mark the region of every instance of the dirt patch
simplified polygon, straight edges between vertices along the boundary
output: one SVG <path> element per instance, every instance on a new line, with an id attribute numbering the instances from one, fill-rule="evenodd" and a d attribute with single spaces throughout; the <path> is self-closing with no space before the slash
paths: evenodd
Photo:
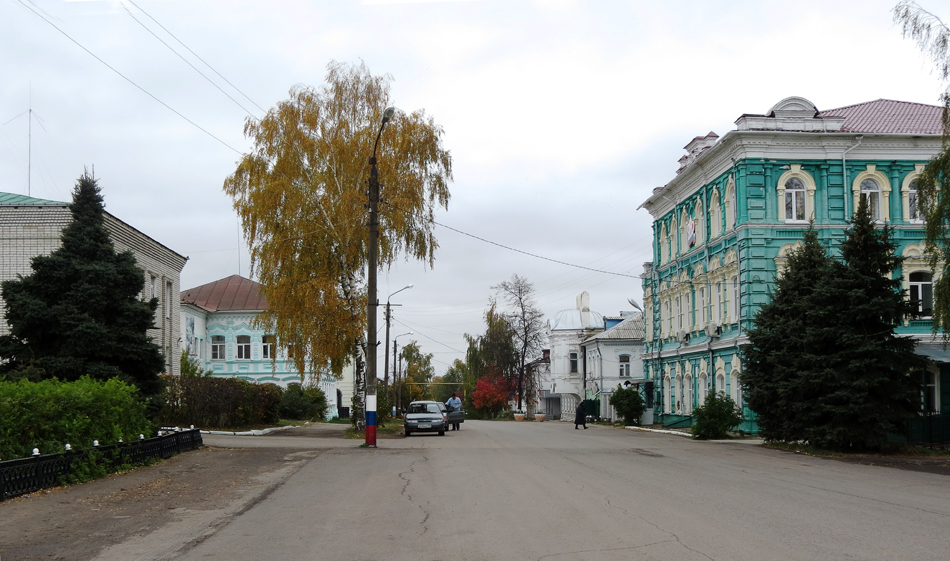
<path id="1" fill-rule="evenodd" d="M 898 456 L 864 455 L 856 454 L 834 459 L 848 463 L 864 465 L 885 467 L 943 475 L 950 475 L 950 456 Z"/>
<path id="2" fill-rule="evenodd" d="M 317 452 L 302 454 L 292 449 L 259 448 L 237 449 L 204 447 L 198 450 L 184 453 L 163 462 L 85 484 L 39 492 L 0 503 L 0 558 L 15 560 L 50 560 L 75 561 L 92 559 L 101 551 L 135 536 L 145 535 L 180 518 L 186 512 L 222 510 L 254 489 L 266 475 L 288 467 L 288 463 L 299 463 L 315 456 Z"/>

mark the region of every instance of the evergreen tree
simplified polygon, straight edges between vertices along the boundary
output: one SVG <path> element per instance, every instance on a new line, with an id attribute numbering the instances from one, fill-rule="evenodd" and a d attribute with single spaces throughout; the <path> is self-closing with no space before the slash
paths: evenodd
<path id="1" fill-rule="evenodd" d="M 6 305 L 5 315 L 11 333 L 0 338 L 0 374 L 13 378 L 29 375 L 73 381 L 85 375 L 101 380 L 117 378 L 136 386 L 146 395 L 156 395 L 160 390 L 159 373 L 163 370 L 164 360 L 159 348 L 145 333 L 153 326 L 158 300 L 140 301 L 145 279 L 131 252 L 116 253 L 104 223 L 104 204 L 96 180 L 84 173 L 77 182 L 69 208 L 74 220 L 61 233 L 62 246 L 47 256 L 36 256 L 31 263 L 32 275 L 2 282 L 2 295 Z"/>
<path id="2" fill-rule="evenodd" d="M 908 372 L 924 364 L 924 359 L 914 353 L 914 339 L 895 335 L 895 329 L 909 311 L 899 279 L 892 274 L 900 264 L 889 228 L 877 230 L 863 199 L 841 247 L 843 263 L 830 258 L 822 247 L 813 228 L 806 232 L 804 246 L 789 256 L 788 267 L 778 282 L 773 300 L 758 311 L 754 328 L 749 331 L 750 345 L 744 349 L 746 363 L 742 379 L 749 407 L 757 413 L 762 435 L 771 440 L 805 441 L 818 446 L 839 449 L 877 449 L 886 442 L 887 434 L 904 432 L 905 421 L 919 409 L 916 387 Z"/>

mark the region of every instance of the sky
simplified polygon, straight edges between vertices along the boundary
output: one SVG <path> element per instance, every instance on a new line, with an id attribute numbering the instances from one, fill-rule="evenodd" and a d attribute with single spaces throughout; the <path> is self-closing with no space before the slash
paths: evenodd
<path id="1" fill-rule="evenodd" d="M 251 276 L 251 264 L 236 215 L 221 186 L 250 144 L 243 134 L 245 119 L 261 117 L 297 84 L 320 86 L 329 62 L 364 63 L 374 75 L 391 75 L 391 100 L 404 112 L 422 109 L 444 128 L 444 146 L 452 152 L 454 172 L 449 209 L 436 215 L 439 247 L 433 269 L 414 261 L 401 261 L 380 273 L 379 301 L 411 283 L 414 287 L 395 295 L 391 339 L 400 334 L 399 346 L 416 340 L 439 374 L 465 352 L 464 334 L 480 335 L 492 287 L 516 274 L 534 284 L 537 305 L 549 320 L 560 310 L 574 308 L 577 294 L 589 291 L 591 309 L 609 317 L 631 309 L 628 298 L 643 304 L 640 275 L 652 256 L 651 216 L 639 207 L 653 189 L 671 181 L 689 139 L 712 131 L 724 136 L 742 113 L 763 113 L 783 98 L 802 95 L 824 110 L 882 98 L 936 104 L 944 86 L 933 73 L 931 63 L 891 20 L 895 0 L 794 1 L 354 0 L 297 1 L 193 0 L 0 0 L 0 191 L 66 202 L 83 169 L 94 170 L 110 213 L 189 259 L 180 277 L 183 290 L 236 274 Z M 950 5 L 923 1 L 923 7 L 950 22 Z M 379 372 L 382 376 L 383 318 L 380 314 Z"/>

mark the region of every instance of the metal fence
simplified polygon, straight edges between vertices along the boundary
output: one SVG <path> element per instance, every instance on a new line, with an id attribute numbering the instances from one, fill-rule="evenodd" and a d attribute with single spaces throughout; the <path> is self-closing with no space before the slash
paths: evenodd
<path id="1" fill-rule="evenodd" d="M 950 412 L 931 412 L 923 413 L 907 422 L 908 436 L 889 435 L 891 441 L 932 446 L 950 444 Z"/>
<path id="2" fill-rule="evenodd" d="M 155 459 L 166 459 L 184 451 L 198 449 L 203 443 L 200 430 L 192 429 L 168 434 L 135 442 L 113 444 L 80 451 L 69 451 L 57 454 L 40 455 L 0 462 L 0 501 L 62 484 L 73 472 L 83 459 L 95 454 L 97 458 L 113 471 L 124 465 L 137 465 Z"/>

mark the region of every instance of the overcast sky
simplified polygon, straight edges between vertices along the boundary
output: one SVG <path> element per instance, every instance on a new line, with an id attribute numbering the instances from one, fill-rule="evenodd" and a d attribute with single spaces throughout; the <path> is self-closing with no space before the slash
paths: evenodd
<path id="1" fill-rule="evenodd" d="M 395 296 L 393 335 L 414 331 L 399 342 L 419 341 L 423 352 L 432 353 L 438 374 L 465 351 L 462 333 L 479 334 L 491 287 L 517 273 L 535 284 L 538 303 L 548 318 L 575 305 L 575 295 L 588 290 L 592 309 L 609 316 L 631 308 L 626 299 L 642 300 L 641 265 L 651 259 L 651 216 L 638 208 L 654 187 L 668 183 L 689 139 L 713 131 L 723 136 L 742 113 L 763 113 L 784 97 L 803 96 L 823 110 L 881 98 L 936 104 L 942 88 L 928 61 L 891 21 L 894 0 L 816 1 L 462 1 L 336 0 L 332 1 L 154 0 L 112 1 L 0 0 L 0 190 L 66 202 L 82 169 L 95 167 L 109 212 L 189 259 L 180 279 L 183 290 L 238 273 L 248 277 L 250 263 L 231 204 L 221 185 L 249 144 L 241 132 L 249 114 L 259 118 L 296 84 L 321 85 L 329 61 L 365 62 L 373 74 L 391 74 L 393 103 L 405 112 L 424 108 L 445 130 L 444 143 L 455 159 L 451 204 L 436 220 L 447 226 L 522 251 L 615 274 L 587 271 L 516 253 L 441 227 L 434 270 L 412 261 L 380 273 L 380 300 L 411 282 L 416 286 Z M 947 2 L 923 2 L 948 22 Z M 208 76 L 216 86 L 183 61 L 181 56 Z"/>

